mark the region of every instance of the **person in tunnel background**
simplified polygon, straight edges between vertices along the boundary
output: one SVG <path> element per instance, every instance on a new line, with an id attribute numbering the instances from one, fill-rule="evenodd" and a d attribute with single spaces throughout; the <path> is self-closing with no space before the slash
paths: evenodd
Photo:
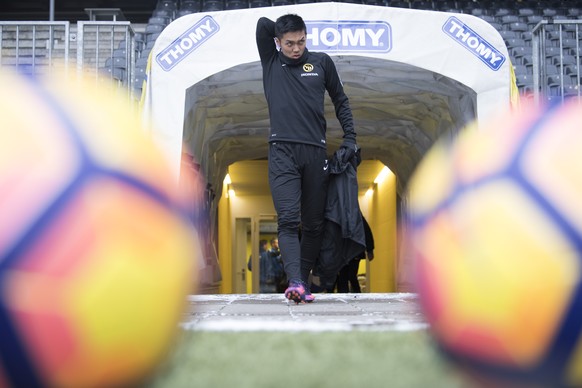
<path id="1" fill-rule="evenodd" d="M 285 14 L 275 21 L 262 17 L 257 21 L 256 40 L 263 72 L 263 87 L 269 110 L 270 126 L 268 163 L 270 188 L 278 220 L 278 235 L 284 266 L 288 281 L 285 297 L 297 303 L 308 303 L 314 300 L 306 282 L 319 254 L 324 222 L 324 212 L 329 177 L 326 140 L 326 121 L 324 115 L 324 103 L 326 90 L 334 105 L 336 116 L 344 132 L 342 147 L 346 149 L 345 155 L 346 161 L 353 157 L 357 149 L 356 137 L 350 105 L 334 63 L 328 54 L 311 52 L 306 48 L 307 30 L 303 20 L 299 15 Z M 299 224 L 302 228 L 301 243 L 298 236 Z"/>
<path id="2" fill-rule="evenodd" d="M 259 293 L 273 293 L 276 291 L 275 274 L 276 269 L 273 263 L 271 252 L 267 248 L 268 243 L 266 239 L 261 239 L 259 243 Z M 252 272 L 252 256 L 250 254 L 247 265 L 247 269 Z"/>

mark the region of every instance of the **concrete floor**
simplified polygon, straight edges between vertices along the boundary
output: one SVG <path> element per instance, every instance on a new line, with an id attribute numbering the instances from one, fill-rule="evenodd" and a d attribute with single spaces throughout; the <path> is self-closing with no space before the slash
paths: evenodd
<path id="1" fill-rule="evenodd" d="M 360 294 L 316 294 L 315 303 L 297 305 L 286 300 L 282 294 L 240 294 L 218 295 L 193 295 L 189 297 L 190 310 L 181 324 L 184 329 L 208 331 L 330 331 L 373 330 L 377 331 L 396 330 L 405 331 L 426 329 L 428 326 L 421 312 L 417 294 L 409 293 L 400 293 L 378 294 L 364 293 Z"/>

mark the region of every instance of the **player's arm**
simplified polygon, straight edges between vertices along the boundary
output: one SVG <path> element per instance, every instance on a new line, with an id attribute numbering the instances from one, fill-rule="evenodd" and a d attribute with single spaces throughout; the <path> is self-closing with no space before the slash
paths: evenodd
<path id="1" fill-rule="evenodd" d="M 356 133 L 354 128 L 352 112 L 349 104 L 349 100 L 344 91 L 343 86 L 333 60 L 328 56 L 326 56 L 325 65 L 326 88 L 334 105 L 336 116 L 341 125 L 344 132 L 342 147 L 346 147 L 355 152 L 357 147 L 356 142 Z"/>
<path id="2" fill-rule="evenodd" d="M 275 35 L 275 22 L 265 17 L 261 17 L 257 23 L 256 34 L 256 38 L 257 46 L 260 58 L 263 64 L 267 59 L 272 57 L 276 53 L 277 49 L 276 45 L 274 41 Z"/>

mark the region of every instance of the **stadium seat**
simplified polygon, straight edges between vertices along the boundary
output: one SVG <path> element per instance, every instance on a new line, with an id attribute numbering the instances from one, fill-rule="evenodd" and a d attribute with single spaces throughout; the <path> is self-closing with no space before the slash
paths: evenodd
<path id="1" fill-rule="evenodd" d="M 458 11 L 456 12 L 471 14 L 472 9 L 478 7 L 478 5 L 471 0 L 457 0 L 456 2 L 456 6 L 454 6 Z"/>
<path id="2" fill-rule="evenodd" d="M 178 8 L 176 5 L 176 0 L 158 0 L 158 4 L 156 6 L 157 9 L 173 9 L 171 10 Z"/>
<path id="3" fill-rule="evenodd" d="M 101 74 L 107 75 L 112 78 L 120 81 L 124 81 L 125 79 L 126 72 L 124 69 L 111 67 L 102 67 L 98 69 Z"/>
<path id="4" fill-rule="evenodd" d="M 497 31 L 499 31 L 503 29 L 501 24 L 495 21 L 493 22 L 489 22 L 490 25 L 494 27 Z"/>
<path id="5" fill-rule="evenodd" d="M 561 32 L 558 30 L 547 31 L 547 38 L 551 43 L 552 41 L 552 45 L 557 46 L 557 44 L 554 44 L 555 42 L 560 40 L 563 37 Z"/>
<path id="6" fill-rule="evenodd" d="M 410 8 L 417 9 L 428 10 L 432 10 L 433 8 L 432 3 L 429 1 L 418 0 L 414 0 L 410 2 Z"/>
<path id="7" fill-rule="evenodd" d="M 152 16 L 155 17 L 163 17 L 167 18 L 171 20 L 174 18 L 174 11 L 172 11 L 165 9 L 156 9 L 155 11 L 154 9 Z"/>
<path id="8" fill-rule="evenodd" d="M 250 0 L 249 4 L 251 8 L 267 7 L 271 6 L 270 1 L 266 0 Z"/>
<path id="9" fill-rule="evenodd" d="M 147 58 L 148 58 L 151 51 L 151 47 L 149 48 L 146 47 L 140 54 L 140 59 L 143 58 L 145 58 L 145 62 L 147 63 Z M 153 48 L 153 45 L 152 46 Z"/>
<path id="10" fill-rule="evenodd" d="M 142 56 L 136 60 L 136 69 L 141 68 L 139 69 L 144 69 L 144 72 L 147 66 L 148 56 L 143 54 L 146 52 L 142 52 Z"/>
<path id="11" fill-rule="evenodd" d="M 148 23 L 148 24 L 155 25 L 160 25 L 167 26 L 165 25 L 169 24 L 170 20 L 169 18 L 153 16 L 149 18 Z"/>
<path id="12" fill-rule="evenodd" d="M 434 0 L 433 1 L 433 8 L 436 10 L 440 11 L 449 12 L 454 9 L 455 12 L 459 12 L 457 10 L 457 6 L 455 2 L 456 1 L 440 0 L 442 1 Z"/>
<path id="13" fill-rule="evenodd" d="M 530 24 L 535 25 L 545 18 L 544 17 L 538 14 L 534 14 L 534 15 L 527 16 L 526 21 L 527 24 Z"/>
<path id="14" fill-rule="evenodd" d="M 177 18 L 183 17 L 183 16 L 195 13 L 198 11 L 195 12 L 191 10 L 181 10 L 177 12 L 176 17 Z"/>
<path id="15" fill-rule="evenodd" d="M 130 61 L 130 58 L 126 58 L 114 57 L 112 59 L 114 67 L 120 68 L 127 69 Z"/>
<path id="16" fill-rule="evenodd" d="M 579 18 L 582 14 L 582 10 L 579 8 L 569 8 L 566 12 L 568 17 L 575 18 Z"/>
<path id="17" fill-rule="evenodd" d="M 519 89 L 520 88 L 527 86 L 533 86 L 533 76 L 526 73 L 519 73 L 521 74 L 516 74 L 516 83 Z"/>
<path id="18" fill-rule="evenodd" d="M 526 71 L 529 73 L 533 73 L 533 60 L 531 56 L 525 56 L 518 58 L 519 59 L 515 62 L 519 62 L 524 65 L 525 65 L 528 70 Z"/>
<path id="19" fill-rule="evenodd" d="M 106 59 L 105 66 L 110 67 L 125 69 L 127 68 L 126 58 L 122 57 L 111 57 L 111 58 Z"/>
<path id="20" fill-rule="evenodd" d="M 200 0 L 183 0 L 180 4 L 179 11 L 177 12 L 187 11 L 191 11 L 191 13 L 195 13 L 200 11 L 201 9 L 202 4 Z"/>
<path id="21" fill-rule="evenodd" d="M 155 41 L 158 37 L 161 34 L 159 33 L 155 33 L 151 34 L 146 34 L 146 48 L 150 46 L 150 43 L 155 42 Z"/>
<path id="22" fill-rule="evenodd" d="M 528 26 L 526 23 L 520 22 L 515 22 L 507 24 L 506 24 L 503 26 L 507 29 L 520 32 L 527 31 L 529 30 Z"/>
<path id="23" fill-rule="evenodd" d="M 135 74 L 137 76 L 141 77 L 143 79 L 145 78 L 146 70 L 146 68 L 144 67 L 136 67 Z"/>
<path id="24" fill-rule="evenodd" d="M 522 8 L 520 7 L 517 11 L 518 16 L 521 22 L 526 22 L 528 21 L 528 17 L 535 15 L 535 12 L 533 8 Z"/>
<path id="25" fill-rule="evenodd" d="M 481 18 L 486 15 L 488 14 L 486 9 L 481 8 L 473 8 L 470 13 L 471 15 L 476 16 Z"/>
<path id="26" fill-rule="evenodd" d="M 579 37 L 582 37 L 582 25 L 576 24 L 577 25 L 571 24 L 567 24 L 562 26 L 564 27 L 562 28 L 564 32 L 566 37 L 570 38 L 575 39 L 577 35 L 577 32 Z"/>
<path id="27" fill-rule="evenodd" d="M 562 40 L 561 44 L 563 55 L 568 56 L 572 55 L 575 56 L 577 55 L 576 41 L 570 38 L 566 38 Z M 580 42 L 580 49 L 582 49 L 582 42 Z M 557 47 L 560 47 L 559 42 L 558 43 Z"/>
<path id="28" fill-rule="evenodd" d="M 553 17 L 557 15 L 557 11 L 556 9 L 547 7 L 547 8 L 542 9 L 542 16 L 546 18 L 549 17 Z"/>
<path id="29" fill-rule="evenodd" d="M 390 1 L 388 5 L 389 7 L 404 8 L 410 8 L 410 4 L 406 1 Z"/>
<path id="30" fill-rule="evenodd" d="M 226 0 L 225 8 L 226 10 L 241 9 L 249 8 L 249 4 L 248 0 Z"/>
<path id="31" fill-rule="evenodd" d="M 363 0 L 363 4 L 367 5 L 382 6 L 386 6 L 387 4 L 385 0 Z"/>
<path id="32" fill-rule="evenodd" d="M 499 20 L 502 25 L 511 24 L 511 23 L 520 22 L 519 16 L 511 14 L 507 14 L 497 18 L 499 19 Z"/>
<path id="33" fill-rule="evenodd" d="M 526 41 L 521 38 L 510 38 L 506 40 L 506 43 L 509 49 L 510 48 L 521 46 L 526 46 L 525 42 Z"/>
<path id="34" fill-rule="evenodd" d="M 559 70 L 558 66 L 551 64 L 546 64 L 544 67 L 545 71 L 547 76 L 556 75 L 560 74 L 560 70 Z"/>
<path id="35" fill-rule="evenodd" d="M 150 34 L 154 34 L 159 33 L 164 30 L 165 26 L 166 25 L 154 24 L 147 24 L 145 30 L 146 36 Z"/>
<path id="36" fill-rule="evenodd" d="M 136 93 L 141 94 L 144 79 L 141 79 L 136 77 L 133 82 L 133 88 Z"/>
<path id="37" fill-rule="evenodd" d="M 273 0 L 272 3 L 273 6 L 277 6 L 290 5 L 295 4 L 294 1 L 290 0 Z"/>
<path id="38" fill-rule="evenodd" d="M 557 58 L 559 59 L 562 55 L 562 52 L 561 52 L 559 47 L 550 46 L 546 46 L 544 54 L 546 59 L 546 63 L 550 65 L 554 64 L 554 59 Z"/>
<path id="39" fill-rule="evenodd" d="M 114 57 L 125 58 L 127 54 L 126 49 L 122 48 L 118 48 L 118 49 L 113 50 L 112 56 Z"/>
<path id="40" fill-rule="evenodd" d="M 145 37 L 144 33 L 140 32 L 136 32 L 135 34 L 135 38 L 136 50 L 141 51 L 143 48 L 145 44 Z"/>
<path id="41" fill-rule="evenodd" d="M 480 16 L 479 17 L 479 18 L 491 24 L 492 23 L 497 23 L 496 18 L 494 16 L 484 14 Z"/>
<path id="42" fill-rule="evenodd" d="M 166 10 L 171 11 L 173 12 L 177 10 L 176 0 L 159 0 L 156 6 L 156 10 Z"/>
<path id="43" fill-rule="evenodd" d="M 525 41 L 527 45 L 531 45 L 532 37 L 532 32 L 530 31 L 522 31 L 521 33 L 520 31 L 521 38 Z"/>
<path id="44" fill-rule="evenodd" d="M 514 71 L 516 75 L 516 78 L 518 75 L 527 74 L 525 75 L 529 74 L 528 67 L 522 64 L 515 64 L 514 67 Z"/>
<path id="45" fill-rule="evenodd" d="M 547 79 L 548 94 L 551 96 L 572 95 L 577 95 L 579 92 L 579 85 L 573 78 L 568 75 L 560 76 L 562 75 L 554 75 L 552 76 L 548 76 Z"/>
<path id="46" fill-rule="evenodd" d="M 526 46 L 518 46 L 510 49 L 510 56 L 516 60 L 516 63 L 520 63 L 528 66 L 527 59 L 531 60 L 533 51 L 532 47 Z"/>
<path id="47" fill-rule="evenodd" d="M 508 9 L 510 8 L 503 7 L 501 8 L 499 8 L 494 11 L 494 16 L 498 17 L 499 18 L 503 18 L 501 17 L 512 15 L 512 10 Z"/>
<path id="48" fill-rule="evenodd" d="M 221 11 L 225 9 L 224 6 L 224 2 L 221 0 L 204 0 L 202 6 L 202 11 L 205 12 Z"/>
<path id="49" fill-rule="evenodd" d="M 502 30 L 497 32 L 502 36 L 502 38 L 507 41 L 508 39 L 517 38 L 521 38 L 521 34 L 515 31 L 511 30 Z"/>
<path id="50" fill-rule="evenodd" d="M 554 74 L 556 75 L 551 75 L 547 77 L 547 84 L 548 86 L 552 86 L 561 85 L 561 81 L 565 85 L 572 85 L 573 83 L 572 79 L 569 75 L 565 75 L 563 76 L 559 74 Z"/>
<path id="51" fill-rule="evenodd" d="M 565 55 L 561 56 L 555 56 L 551 58 L 553 58 L 553 62 L 552 64 L 559 66 L 561 65 L 566 66 L 573 66 L 577 64 L 577 61 L 575 56 L 571 55 Z"/>
<path id="52" fill-rule="evenodd" d="M 582 78 L 582 69 L 579 69 L 577 64 L 573 64 L 575 65 L 570 65 L 565 68 L 565 73 L 575 79 L 577 76 L 578 78 L 578 72 Z"/>

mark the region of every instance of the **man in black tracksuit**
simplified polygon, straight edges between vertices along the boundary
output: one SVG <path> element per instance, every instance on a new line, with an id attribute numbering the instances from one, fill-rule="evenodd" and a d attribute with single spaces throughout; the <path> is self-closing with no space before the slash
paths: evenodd
<path id="1" fill-rule="evenodd" d="M 346 159 L 353 157 L 357 148 L 352 115 L 348 100 L 333 61 L 327 54 L 310 52 L 305 48 L 307 31 L 303 19 L 296 15 L 289 14 L 279 17 L 276 22 L 263 17 L 257 21 L 256 39 L 263 72 L 263 86 L 269 110 L 271 128 L 269 142 L 269 182 L 274 203 L 278 216 L 278 237 L 286 274 L 290 284 L 284 293 L 287 298 L 298 303 L 312 302 L 314 298 L 307 287 L 308 276 L 319 254 L 324 221 L 324 211 L 326 200 L 328 176 L 326 141 L 326 123 L 324 115 L 324 98 L 327 91 L 335 107 L 336 115 L 344 131 L 342 147 L 346 148 Z M 301 242 L 297 235 L 301 226 Z"/>

